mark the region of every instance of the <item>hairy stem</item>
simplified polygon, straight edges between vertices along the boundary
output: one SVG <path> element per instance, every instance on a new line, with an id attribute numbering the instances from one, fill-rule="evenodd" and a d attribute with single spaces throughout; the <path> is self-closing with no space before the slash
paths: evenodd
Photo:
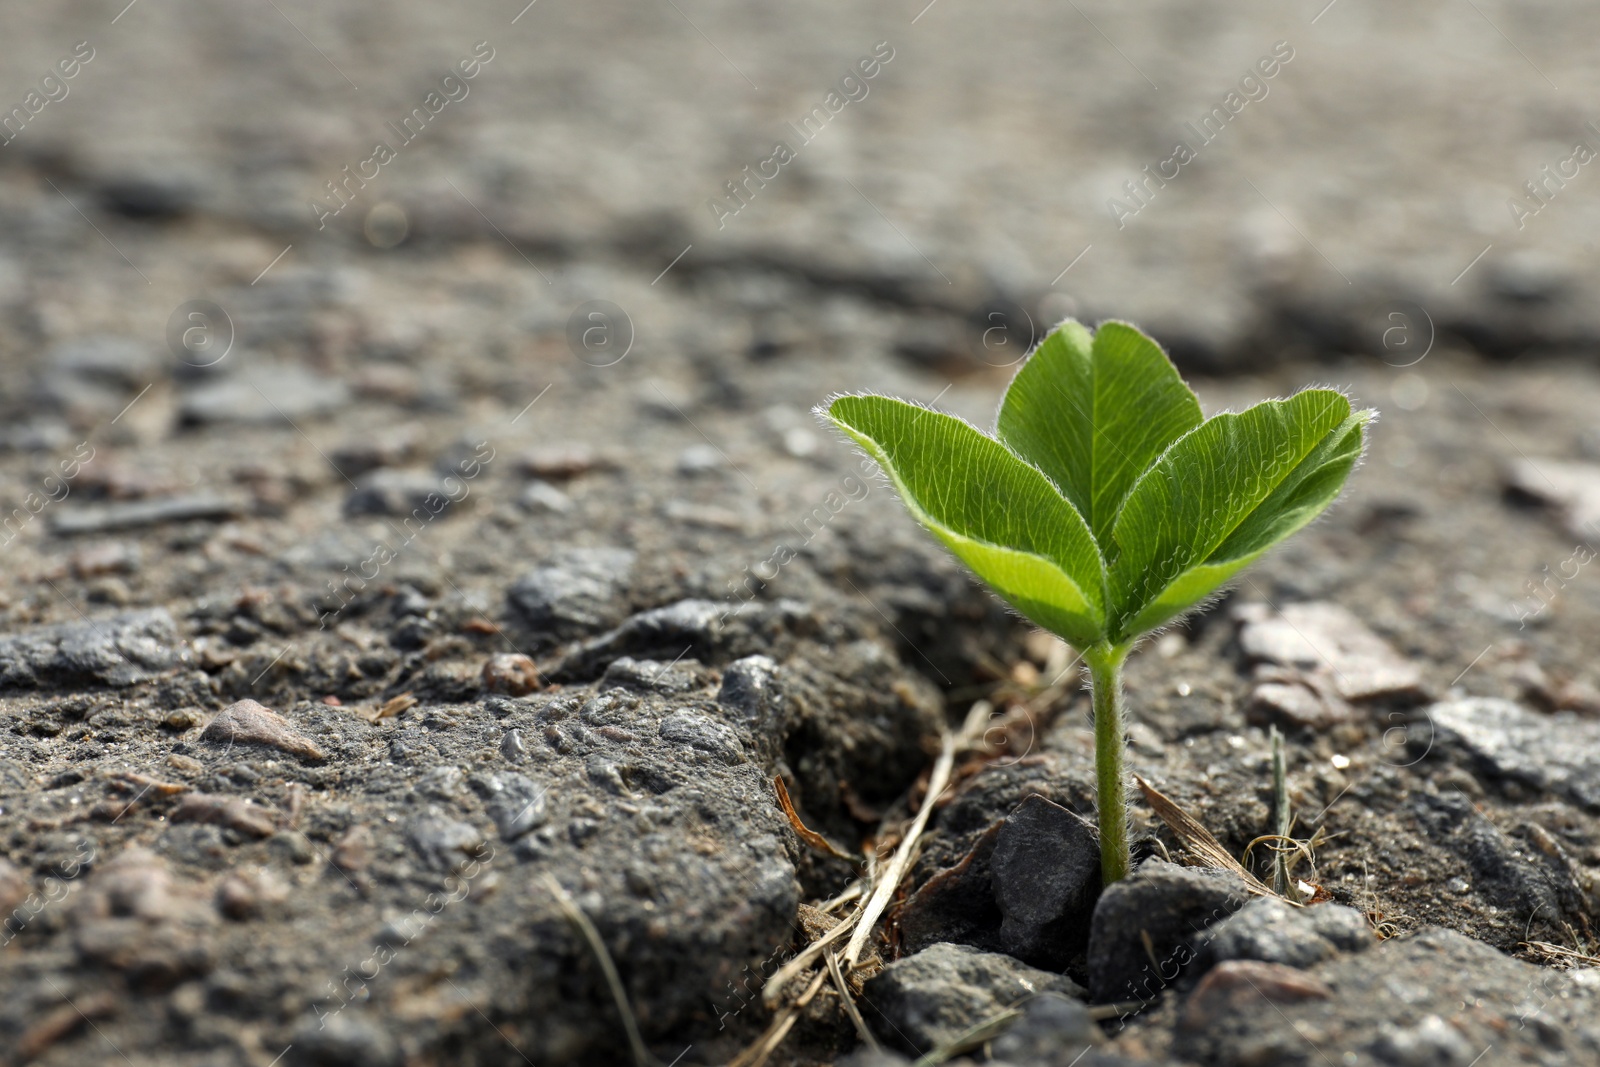
<path id="1" fill-rule="evenodd" d="M 1108 885 L 1127 876 L 1130 867 L 1124 762 L 1125 733 L 1122 670 L 1129 646 L 1107 646 L 1088 650 L 1084 656 L 1091 678 L 1094 717 L 1098 820 L 1102 862 L 1102 883 Z"/>

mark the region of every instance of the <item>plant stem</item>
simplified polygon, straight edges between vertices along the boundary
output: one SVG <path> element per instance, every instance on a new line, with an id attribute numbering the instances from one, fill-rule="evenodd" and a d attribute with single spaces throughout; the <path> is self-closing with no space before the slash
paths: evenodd
<path id="1" fill-rule="evenodd" d="M 1124 765 L 1124 699 L 1122 685 L 1122 667 L 1129 650 L 1129 645 L 1114 646 L 1103 645 L 1085 652 L 1084 659 L 1090 671 L 1094 717 L 1098 820 L 1102 862 L 1102 884 L 1108 885 L 1127 876 L 1131 865 L 1129 848 Z"/>
<path id="2" fill-rule="evenodd" d="M 1289 890 L 1287 855 L 1281 849 L 1291 830 L 1291 813 L 1286 778 L 1286 765 L 1282 736 L 1274 726 L 1270 730 L 1272 779 L 1274 801 L 1273 806 L 1274 832 L 1279 838 L 1273 851 L 1273 890 L 1280 895 L 1287 895 Z"/>

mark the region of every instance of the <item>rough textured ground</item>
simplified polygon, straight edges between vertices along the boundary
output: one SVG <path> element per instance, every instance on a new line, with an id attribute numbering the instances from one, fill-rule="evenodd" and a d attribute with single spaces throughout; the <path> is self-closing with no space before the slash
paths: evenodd
<path id="1" fill-rule="evenodd" d="M 0 16 L 4 104 L 87 40 L 94 55 L 0 150 L 0 1051 L 16 1064 L 482 1064 L 631 1062 L 602 970 L 561 909 L 570 898 L 608 945 L 653 1056 L 724 1064 L 767 1026 L 760 981 L 826 923 L 804 907 L 839 892 L 851 872 L 794 837 L 770 784 L 781 775 L 807 823 L 852 850 L 899 826 L 947 726 L 989 702 L 991 751 L 964 755 L 885 931 L 860 1010 L 890 1052 L 863 1052 L 832 988 L 823 989 L 773 1063 L 901 1062 L 1023 1000 L 1024 1018 L 973 1055 L 1011 1063 L 1557 1064 L 1600 1059 L 1593 958 L 1600 932 L 1600 589 L 1589 570 L 1600 498 L 1592 169 L 1585 164 L 1518 225 L 1506 201 L 1600 134 L 1584 125 L 1592 12 L 1555 5 L 1244 5 L 1223 16 L 1197 4 L 760 10 L 733 5 L 567 6 L 224 9 L 156 3 L 19 9 Z M 1012 620 L 916 529 L 885 486 L 808 414 L 833 391 L 886 389 L 986 423 L 1031 329 L 1069 313 L 1137 318 L 1173 347 L 1210 411 L 1329 381 L 1383 412 L 1345 501 L 1203 614 L 1151 642 L 1130 664 L 1131 768 L 1193 812 L 1236 856 L 1269 828 L 1268 728 L 1284 731 L 1297 837 L 1322 836 L 1295 874 L 1353 911 L 1314 921 L 1262 912 L 1230 883 L 1151 865 L 1120 899 L 1068 881 L 1072 811 L 1092 815 L 1089 713 L 1066 651 Z M 1121 230 L 1106 204 L 1282 40 L 1294 58 Z M 358 164 L 482 40 L 492 59 L 320 229 L 311 201 Z M 809 144 L 785 132 L 881 42 L 880 69 Z M 722 184 L 771 156 L 775 138 L 796 154 L 733 215 Z M 1178 842 L 1136 801 L 1141 856 L 1179 858 Z"/>

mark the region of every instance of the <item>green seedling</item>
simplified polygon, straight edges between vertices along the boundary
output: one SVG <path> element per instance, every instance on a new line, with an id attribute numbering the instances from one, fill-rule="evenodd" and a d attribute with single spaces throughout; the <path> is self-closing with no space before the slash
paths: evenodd
<path id="1" fill-rule="evenodd" d="M 1123 664 L 1140 638 L 1206 601 L 1242 568 L 1312 520 L 1334 500 L 1361 454 L 1370 411 L 1353 412 L 1347 397 L 1331 389 L 1310 389 L 1206 420 L 1195 396 L 1158 345 L 1130 324 L 1107 322 L 1095 332 L 1070 319 L 1052 331 L 1019 370 L 1002 401 L 994 437 L 958 418 L 889 396 L 853 395 L 835 398 L 823 412 L 884 468 L 913 514 L 1015 610 L 1078 648 L 1090 674 L 1095 723 L 1099 831 L 1105 884 L 1124 878 L 1130 864 L 1125 793 Z"/>

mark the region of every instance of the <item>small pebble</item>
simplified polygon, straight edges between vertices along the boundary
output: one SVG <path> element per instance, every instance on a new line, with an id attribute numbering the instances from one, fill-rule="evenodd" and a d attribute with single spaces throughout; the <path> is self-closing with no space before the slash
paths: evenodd
<path id="1" fill-rule="evenodd" d="M 566 481 L 606 464 L 594 448 L 584 445 L 567 445 L 532 449 L 516 459 L 513 464 L 521 473 L 550 481 Z"/>
<path id="2" fill-rule="evenodd" d="M 491 692 L 502 693 L 512 696 L 522 696 L 541 688 L 541 680 L 537 666 L 531 658 L 521 653 L 502 653 L 491 656 L 482 666 L 481 675 L 483 687 Z"/>
<path id="3" fill-rule="evenodd" d="M 245 699 L 232 704 L 214 718 L 200 735 L 201 740 L 225 744 L 253 744 L 269 747 L 310 760 L 322 760 L 326 756 L 315 743 L 297 732 L 288 720 L 253 700 Z"/>
<path id="4" fill-rule="evenodd" d="M 534 512 L 544 511 L 559 514 L 570 512 L 574 506 L 570 496 L 555 486 L 544 480 L 536 479 L 526 485 L 517 499 L 526 510 Z"/>

